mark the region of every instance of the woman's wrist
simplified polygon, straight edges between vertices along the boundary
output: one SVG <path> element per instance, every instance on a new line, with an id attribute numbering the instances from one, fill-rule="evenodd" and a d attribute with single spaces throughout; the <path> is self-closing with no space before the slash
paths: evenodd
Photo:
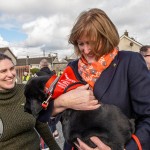
<path id="1" fill-rule="evenodd" d="M 54 107 L 58 108 L 62 107 L 60 108 L 64 107 L 62 108 L 66 109 L 68 108 L 68 103 L 64 95 L 62 95 L 60 96 L 54 100 Z"/>
<path id="2" fill-rule="evenodd" d="M 54 116 L 62 112 L 67 109 L 67 102 L 64 96 L 62 95 L 60 96 L 54 100 L 54 106 L 52 114 L 52 116 Z"/>
<path id="3" fill-rule="evenodd" d="M 66 99 L 65 95 L 61 95 L 60 99 L 61 103 L 61 107 L 65 108 L 63 109 L 68 109 L 69 107 L 69 102 L 67 98 Z"/>

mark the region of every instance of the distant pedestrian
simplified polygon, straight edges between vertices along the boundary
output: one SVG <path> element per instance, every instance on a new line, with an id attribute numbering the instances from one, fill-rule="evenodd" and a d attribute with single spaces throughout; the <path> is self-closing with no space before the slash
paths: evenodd
<path id="1" fill-rule="evenodd" d="M 28 83 L 27 82 L 30 78 L 30 76 L 27 71 L 25 71 L 23 76 L 22 77 L 22 83 L 24 84 Z"/>
<path id="2" fill-rule="evenodd" d="M 149 72 L 150 70 L 150 45 L 145 45 L 141 47 L 140 50 L 141 55 L 143 56 L 147 65 Z"/>
<path id="3" fill-rule="evenodd" d="M 35 74 L 38 76 L 49 75 L 53 73 L 50 69 L 49 67 L 49 63 L 48 63 L 47 59 L 42 59 L 40 62 L 40 71 L 39 71 Z"/>
<path id="4" fill-rule="evenodd" d="M 60 69 L 57 75 L 60 76 L 62 75 L 63 71 Z"/>
<path id="5" fill-rule="evenodd" d="M 53 70 L 53 73 L 56 74 L 56 70 Z"/>

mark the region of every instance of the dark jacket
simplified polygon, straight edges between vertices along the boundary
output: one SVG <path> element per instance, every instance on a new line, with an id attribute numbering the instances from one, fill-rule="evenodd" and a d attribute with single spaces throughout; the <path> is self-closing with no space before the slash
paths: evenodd
<path id="1" fill-rule="evenodd" d="M 36 73 L 37 76 L 50 75 L 53 73 L 48 67 L 44 67 L 40 69 L 40 71 Z"/>
<path id="2" fill-rule="evenodd" d="M 143 150 L 150 150 L 150 95 L 150 75 L 143 58 L 139 53 L 124 51 L 119 51 L 118 55 L 116 56 L 114 60 L 108 68 L 104 71 L 102 73 L 100 77 L 96 82 L 94 86 L 94 94 L 95 96 L 100 102 L 109 104 L 113 104 L 119 107 L 129 119 L 135 119 L 135 133 L 136 135 L 139 139 L 142 145 Z M 136 143 L 131 138 L 131 141 L 125 146 L 127 150 L 138 150 Z M 70 63 L 69 65 L 72 65 L 75 70 L 77 76 L 82 80 L 80 75 L 78 73 L 78 60 L 75 61 Z"/>

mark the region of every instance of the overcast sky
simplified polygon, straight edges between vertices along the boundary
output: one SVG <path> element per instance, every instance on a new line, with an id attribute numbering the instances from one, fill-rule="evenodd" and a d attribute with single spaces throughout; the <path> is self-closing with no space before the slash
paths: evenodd
<path id="1" fill-rule="evenodd" d="M 8 46 L 18 58 L 29 55 L 29 57 L 35 57 L 39 56 L 46 55 L 49 53 L 57 53 L 60 58 L 71 55 L 73 52 L 73 47 L 70 45 L 68 45 L 68 36 L 73 25 L 75 21 L 78 16 L 82 11 L 87 10 L 91 8 L 99 8 L 105 11 L 117 27 L 120 37 L 126 30 L 129 32 L 129 36 L 134 38 L 137 41 L 142 44 L 150 44 L 150 6 L 150 0 L 112 0 L 0 0 L 0 47 Z"/>

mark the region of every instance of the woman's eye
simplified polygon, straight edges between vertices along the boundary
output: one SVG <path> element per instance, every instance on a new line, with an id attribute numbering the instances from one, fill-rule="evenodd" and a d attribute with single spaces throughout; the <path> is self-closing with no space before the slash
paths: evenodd
<path id="1" fill-rule="evenodd" d="M 11 71 L 15 70 L 15 67 L 14 66 L 10 68 Z"/>
<path id="2" fill-rule="evenodd" d="M 0 73 L 4 73 L 8 70 L 0 70 Z"/>
<path id="3" fill-rule="evenodd" d="M 83 46 L 83 43 L 78 43 L 79 46 Z"/>

